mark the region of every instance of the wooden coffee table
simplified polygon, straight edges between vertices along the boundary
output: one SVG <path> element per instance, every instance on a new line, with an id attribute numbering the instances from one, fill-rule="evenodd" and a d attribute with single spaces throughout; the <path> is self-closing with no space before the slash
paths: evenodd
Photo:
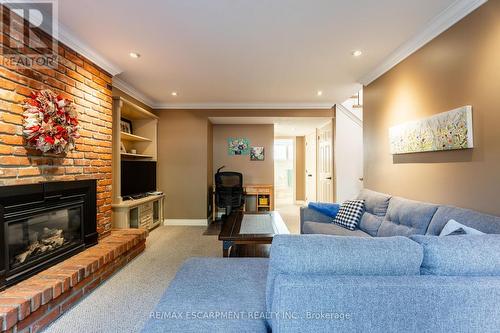
<path id="1" fill-rule="evenodd" d="M 279 213 L 274 211 L 258 213 L 246 213 L 239 211 L 232 214 L 226 218 L 219 235 L 219 240 L 223 242 L 223 257 L 228 257 L 231 248 L 236 245 L 250 245 L 271 244 L 274 236 L 278 234 L 290 234 Z M 248 220 L 246 219 L 243 226 L 242 223 L 245 215 L 249 216 Z M 265 223 L 265 225 L 261 225 L 258 223 Z M 248 233 L 252 231 L 256 233 Z"/>

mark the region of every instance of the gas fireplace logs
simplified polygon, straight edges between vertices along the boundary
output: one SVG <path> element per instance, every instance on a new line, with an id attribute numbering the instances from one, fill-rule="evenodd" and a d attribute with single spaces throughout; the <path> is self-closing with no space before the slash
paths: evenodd
<path id="1" fill-rule="evenodd" d="M 63 234 L 63 229 L 54 229 L 44 228 L 42 233 L 40 237 L 37 236 L 32 238 L 36 239 L 27 247 L 26 251 L 16 256 L 15 259 L 16 260 L 15 264 L 21 264 L 25 262 L 29 257 L 41 254 L 52 251 L 62 246 L 63 246 L 65 240 Z"/>

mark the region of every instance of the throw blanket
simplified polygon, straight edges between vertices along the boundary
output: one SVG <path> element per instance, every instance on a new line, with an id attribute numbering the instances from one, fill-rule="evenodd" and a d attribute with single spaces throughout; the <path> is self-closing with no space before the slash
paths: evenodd
<path id="1" fill-rule="evenodd" d="M 315 210 L 327 216 L 334 218 L 337 214 L 340 208 L 340 204 L 322 203 L 316 202 L 312 202 L 308 204 L 308 208 Z"/>

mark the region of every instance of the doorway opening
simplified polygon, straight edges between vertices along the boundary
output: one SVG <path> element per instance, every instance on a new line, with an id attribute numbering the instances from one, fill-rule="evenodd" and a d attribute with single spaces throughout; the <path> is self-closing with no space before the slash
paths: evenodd
<path id="1" fill-rule="evenodd" d="M 290 138 L 275 139 L 274 144 L 275 194 L 276 207 L 292 205 L 295 200 L 295 165 L 294 167 L 295 156 L 294 152 L 295 148 L 294 139 Z"/>

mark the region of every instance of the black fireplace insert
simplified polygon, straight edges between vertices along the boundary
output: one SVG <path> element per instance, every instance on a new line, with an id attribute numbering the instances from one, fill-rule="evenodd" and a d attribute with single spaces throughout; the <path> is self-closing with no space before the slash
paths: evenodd
<path id="1" fill-rule="evenodd" d="M 2 251 L 0 257 L 0 291 L 6 287 L 19 282 L 97 243 L 96 220 L 96 180 L 91 180 L 64 182 L 50 182 L 37 184 L 0 187 L 0 247 Z"/>

